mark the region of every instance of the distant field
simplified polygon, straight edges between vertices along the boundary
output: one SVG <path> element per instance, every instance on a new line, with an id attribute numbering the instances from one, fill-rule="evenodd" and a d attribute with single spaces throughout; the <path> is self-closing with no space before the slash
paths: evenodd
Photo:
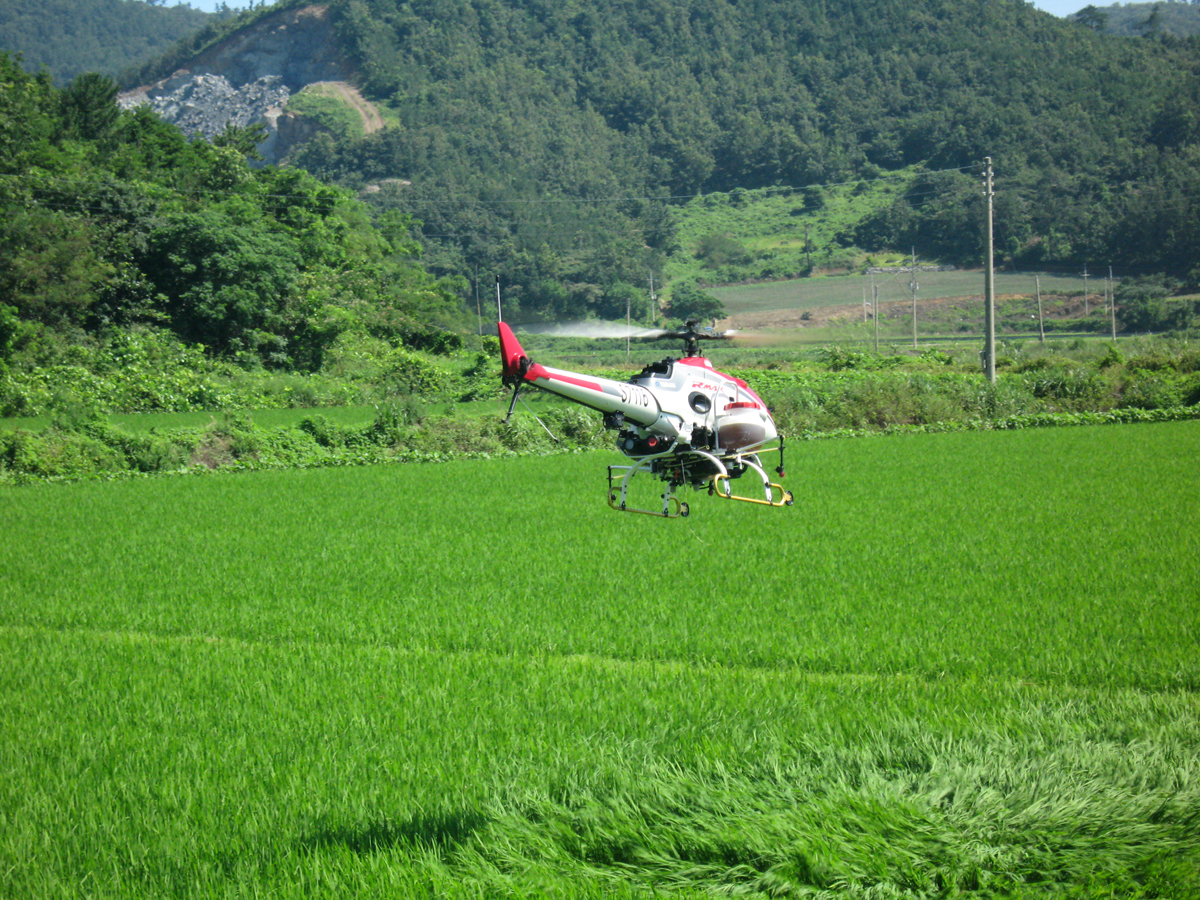
<path id="1" fill-rule="evenodd" d="M 432 465 L 271 472 L 12 488 L 0 493 L 5 552 L 0 581 L 0 897 L 462 897 L 503 896 L 1200 897 L 1200 653 L 1200 421 L 1167 424 L 815 441 L 791 446 L 788 471 L 797 506 L 779 511 L 696 496 L 688 520 L 616 514 L 603 501 L 605 453 Z"/>
<path id="2" fill-rule="evenodd" d="M 722 301 L 728 314 L 796 309 L 800 310 L 863 303 L 864 296 L 870 300 L 872 287 L 872 276 L 848 275 L 712 288 L 708 291 Z M 980 295 L 984 292 L 983 273 L 976 271 L 918 272 L 918 300 Z M 881 303 L 911 298 L 908 274 L 874 275 Z M 1030 274 L 1006 274 L 996 275 L 995 288 L 997 294 L 1010 293 L 1033 294 L 1035 290 L 1034 276 Z M 1083 278 L 1062 275 L 1040 274 L 1043 295 L 1056 291 L 1081 293 L 1084 288 Z M 1097 297 L 1103 295 L 1099 280 L 1089 278 L 1088 289 Z"/>

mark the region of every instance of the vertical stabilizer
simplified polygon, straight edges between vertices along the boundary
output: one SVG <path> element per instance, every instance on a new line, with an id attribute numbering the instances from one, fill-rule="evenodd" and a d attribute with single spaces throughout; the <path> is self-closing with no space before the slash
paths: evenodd
<path id="1" fill-rule="evenodd" d="M 522 379 L 525 371 L 528 367 L 528 360 L 522 347 L 510 328 L 502 321 L 497 323 L 501 348 L 502 370 L 502 378 L 505 383 L 513 383 Z"/>

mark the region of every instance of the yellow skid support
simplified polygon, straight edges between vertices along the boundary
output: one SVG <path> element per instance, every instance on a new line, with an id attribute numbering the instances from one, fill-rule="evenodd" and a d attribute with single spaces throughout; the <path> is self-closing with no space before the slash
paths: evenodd
<path id="1" fill-rule="evenodd" d="M 768 482 L 766 486 L 771 492 L 771 498 L 767 499 L 765 493 L 763 498 L 746 497 L 732 494 L 729 475 L 713 475 L 709 493 L 714 493 L 721 498 L 775 507 L 790 506 L 794 503 L 793 494 L 778 484 Z M 777 493 L 780 499 L 774 499 Z"/>

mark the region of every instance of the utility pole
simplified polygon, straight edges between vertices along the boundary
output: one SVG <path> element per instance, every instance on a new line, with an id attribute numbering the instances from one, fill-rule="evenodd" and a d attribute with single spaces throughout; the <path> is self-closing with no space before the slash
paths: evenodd
<path id="1" fill-rule="evenodd" d="M 1082 274 L 1084 286 L 1085 317 L 1090 315 L 1090 309 L 1087 283 L 1088 275 L 1086 263 Z"/>
<path id="2" fill-rule="evenodd" d="M 1035 282 L 1037 301 L 1039 328 L 1039 339 L 1043 344 L 1045 340 L 1044 328 L 1043 307 L 1040 292 L 1040 276 L 1035 276 Z"/>
<path id="3" fill-rule="evenodd" d="M 875 284 L 874 279 L 874 275 L 872 275 L 872 305 L 874 324 L 874 351 L 877 355 L 879 351 L 879 318 L 878 295 L 878 288 Z"/>
<path id="4" fill-rule="evenodd" d="M 993 178 L 992 157 L 985 157 L 986 169 L 986 238 L 985 297 L 985 330 L 984 371 L 989 382 L 994 383 L 996 378 L 995 371 L 995 315 L 993 233 Z"/>
<path id="5" fill-rule="evenodd" d="M 479 337 L 482 338 L 482 322 L 481 305 L 479 289 L 479 278 L 478 263 L 476 263 L 475 270 L 475 297 L 477 304 L 477 310 Z"/>
<path id="6" fill-rule="evenodd" d="M 627 345 L 626 349 L 627 353 L 627 360 L 630 355 L 630 342 L 631 320 L 631 296 L 627 293 L 627 330 L 626 328 L 627 336 Z"/>
<path id="7" fill-rule="evenodd" d="M 915 246 L 911 251 L 910 280 L 910 288 L 912 303 L 913 349 L 917 350 L 917 318 L 916 295 L 918 287 L 916 279 Z"/>
<path id="8" fill-rule="evenodd" d="M 1115 343 L 1117 334 L 1116 328 L 1115 309 L 1115 290 L 1113 286 L 1113 281 L 1112 268 L 1110 264 L 1108 277 L 1109 289 L 1109 300 L 1108 304 L 1111 318 L 1111 328 L 1112 338 Z"/>

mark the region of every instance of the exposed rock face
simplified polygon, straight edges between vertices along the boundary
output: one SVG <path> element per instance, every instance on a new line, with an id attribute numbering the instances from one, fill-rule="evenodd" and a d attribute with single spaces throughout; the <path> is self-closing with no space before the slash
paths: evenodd
<path id="1" fill-rule="evenodd" d="M 328 18 L 328 6 L 316 5 L 282 10 L 237 33 L 192 60 L 187 67 L 160 82 L 138 88 L 121 96 L 119 102 L 126 108 L 149 102 L 161 117 L 181 128 L 185 133 L 210 139 L 223 131 L 228 123 L 242 126 L 263 123 L 269 135 L 259 149 L 267 162 L 279 162 L 293 145 L 312 136 L 320 128 L 313 123 L 296 123 L 285 111 L 288 97 L 314 81 L 344 81 L 352 71 L 338 50 Z"/>
<path id="2" fill-rule="evenodd" d="M 327 5 L 314 5 L 282 10 L 237 33 L 194 59 L 187 70 L 190 74 L 221 74 L 235 85 L 242 85 L 270 75 L 277 75 L 291 92 L 296 92 L 311 82 L 347 80 L 352 71 L 338 50 L 329 20 Z"/>
<path id="3" fill-rule="evenodd" d="M 160 117 L 178 127 L 186 134 L 211 139 L 224 131 L 227 125 L 245 126 L 262 121 L 272 129 L 286 105 L 290 93 L 279 75 L 268 75 L 236 88 L 223 75 L 203 74 L 190 76 L 177 75 L 142 94 L 123 95 L 119 102 L 126 107 L 148 103 Z"/>

